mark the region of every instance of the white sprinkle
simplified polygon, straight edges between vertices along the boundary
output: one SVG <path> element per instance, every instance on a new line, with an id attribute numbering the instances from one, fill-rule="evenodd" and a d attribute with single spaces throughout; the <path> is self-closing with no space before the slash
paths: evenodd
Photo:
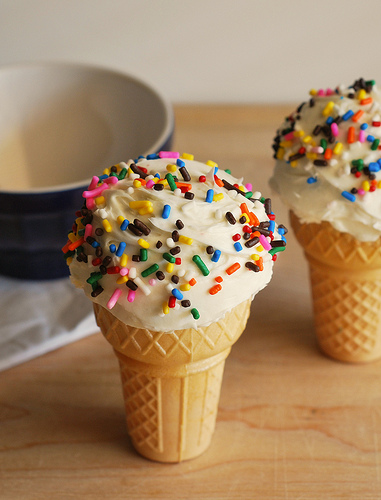
<path id="1" fill-rule="evenodd" d="M 172 238 L 168 238 L 166 241 L 167 246 L 171 248 L 175 247 L 176 245 L 176 244 L 173 240 Z"/>
<path id="2" fill-rule="evenodd" d="M 137 275 L 137 271 L 135 267 L 131 267 L 129 271 L 129 278 L 134 279 L 135 279 Z"/>
<path id="3" fill-rule="evenodd" d="M 127 192 L 127 193 L 131 195 L 132 194 L 134 193 L 134 188 L 132 187 L 128 187 Z"/>
<path id="4" fill-rule="evenodd" d="M 175 196 L 176 196 L 180 197 L 182 194 L 181 190 L 180 188 L 176 188 L 173 192 Z"/>
<path id="5" fill-rule="evenodd" d="M 252 197 L 256 199 L 260 199 L 262 197 L 261 192 L 257 191 L 254 192 Z"/>
<path id="6" fill-rule="evenodd" d="M 102 208 L 103 209 L 99 209 L 98 212 L 99 216 L 103 219 L 106 219 L 108 216 L 108 214 L 106 210 Z"/>

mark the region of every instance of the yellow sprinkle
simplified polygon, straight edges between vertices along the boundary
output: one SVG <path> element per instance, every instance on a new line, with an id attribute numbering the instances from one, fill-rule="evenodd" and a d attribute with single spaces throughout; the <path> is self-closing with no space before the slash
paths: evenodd
<path id="1" fill-rule="evenodd" d="M 312 96 L 316 96 L 318 92 L 316 89 L 311 89 L 309 92 L 310 95 Z"/>
<path id="2" fill-rule="evenodd" d="M 73 260 L 73 257 L 70 257 L 66 259 L 67 266 L 68 265 L 70 265 Z"/>
<path id="3" fill-rule="evenodd" d="M 133 186 L 136 188 L 140 188 L 142 185 L 142 183 L 137 179 L 136 178 L 133 182 Z"/>
<path id="4" fill-rule="evenodd" d="M 367 97 L 367 93 L 366 93 L 365 89 L 360 89 L 358 93 L 357 99 L 361 100 Z"/>
<path id="5" fill-rule="evenodd" d="M 127 171 L 127 174 L 128 176 L 134 173 L 130 167 L 129 167 Z"/>
<path id="6" fill-rule="evenodd" d="M 150 246 L 150 244 L 145 240 L 141 238 L 138 240 L 138 244 L 142 247 L 146 249 L 148 249 Z"/>
<path id="7" fill-rule="evenodd" d="M 342 152 L 343 146 L 343 144 L 339 142 L 338 142 L 333 149 L 333 153 L 337 155 L 338 155 Z"/>
<path id="8" fill-rule="evenodd" d="M 72 232 L 68 234 L 68 239 L 72 242 L 74 242 L 78 240 L 79 238 Z"/>
<path id="9" fill-rule="evenodd" d="M 118 278 L 116 282 L 118 284 L 123 284 L 127 282 L 128 281 L 128 277 L 126 276 L 122 276 Z"/>
<path id="10" fill-rule="evenodd" d="M 213 197 L 213 201 L 217 202 L 218 201 L 222 200 L 224 197 L 223 193 L 217 193 L 219 194 L 215 194 Z"/>
<path id="11" fill-rule="evenodd" d="M 279 145 L 281 146 L 279 147 L 286 148 L 290 148 L 293 144 L 293 142 L 291 141 L 281 141 Z"/>
<path id="12" fill-rule="evenodd" d="M 120 216 L 117 217 L 117 221 L 120 226 L 124 221 L 124 217 L 120 215 Z"/>
<path id="13" fill-rule="evenodd" d="M 78 229 L 80 229 L 84 228 L 84 226 L 81 220 L 83 218 L 81 217 L 80 217 L 75 220 L 75 221 L 77 225 Z"/>
<path id="14" fill-rule="evenodd" d="M 379 189 L 381 189 L 381 181 L 379 181 L 378 186 Z"/>
<path id="15" fill-rule="evenodd" d="M 168 164 L 166 167 L 167 171 L 173 173 L 174 171 L 175 173 L 177 169 L 177 165 L 173 164 Z"/>
<path id="16" fill-rule="evenodd" d="M 174 264 L 172 263 L 168 263 L 166 267 L 166 271 L 169 273 L 173 272 L 174 268 Z"/>
<path id="17" fill-rule="evenodd" d="M 98 205 L 104 204 L 105 203 L 105 199 L 104 196 L 100 196 L 96 198 L 95 199 L 95 203 Z"/>
<path id="18" fill-rule="evenodd" d="M 292 161 L 291 163 L 290 161 L 290 166 L 293 168 L 297 167 L 297 163 L 298 165 L 297 161 Z"/>
<path id="19" fill-rule="evenodd" d="M 103 228 L 104 228 L 106 232 L 111 232 L 112 230 L 112 228 L 108 220 L 106 219 L 105 218 L 102 222 Z"/>
<path id="20" fill-rule="evenodd" d="M 252 254 L 251 257 L 255 262 L 257 260 L 261 257 L 257 254 Z"/>
<path id="21" fill-rule="evenodd" d="M 315 147 L 316 145 L 316 141 L 315 140 L 311 140 L 310 145 L 310 146 Z"/>
<path id="22" fill-rule="evenodd" d="M 192 154 L 187 153 L 183 153 L 181 156 L 182 159 L 193 160 L 194 160 L 194 155 Z"/>
<path id="23" fill-rule="evenodd" d="M 120 264 L 122 267 L 126 267 L 128 260 L 128 255 L 123 253 L 120 259 Z"/>
<path id="24" fill-rule="evenodd" d="M 185 283 L 187 284 L 180 285 L 180 290 L 183 291 L 189 291 L 191 289 L 191 285 L 189 283 Z"/>
<path id="25" fill-rule="evenodd" d="M 264 250 L 262 245 L 260 245 L 255 248 L 260 252 L 262 252 Z"/>
<path id="26" fill-rule="evenodd" d="M 243 217 L 241 216 L 245 217 L 246 221 L 247 224 L 250 220 L 248 214 L 244 213 L 242 213 L 240 217 Z"/>
<path id="27" fill-rule="evenodd" d="M 107 168 L 103 171 L 103 175 L 105 175 L 109 176 L 110 174 L 110 170 L 111 169 Z"/>
<path id="28" fill-rule="evenodd" d="M 299 130 L 294 132 L 294 137 L 302 137 L 306 134 L 305 133 L 303 130 Z"/>
<path id="29" fill-rule="evenodd" d="M 129 207 L 135 209 L 152 206 L 152 202 L 149 200 L 136 200 L 138 201 L 133 201 L 129 202 Z"/>
<path id="30" fill-rule="evenodd" d="M 152 206 L 148 207 L 150 206 L 146 207 L 144 207 L 139 209 L 138 211 L 139 215 L 145 215 L 153 212 L 153 208 Z"/>
<path id="31" fill-rule="evenodd" d="M 284 156 L 285 152 L 285 149 L 281 147 L 280 147 L 277 152 L 276 157 L 277 159 L 282 160 Z"/>
<path id="32" fill-rule="evenodd" d="M 303 142 L 307 144 L 311 142 L 312 138 L 311 136 L 306 136 L 303 138 Z"/>
<path id="33" fill-rule="evenodd" d="M 307 158 L 311 160 L 315 160 L 317 158 L 317 154 L 315 153 L 307 152 L 306 155 Z"/>
<path id="34" fill-rule="evenodd" d="M 168 314 L 170 310 L 167 302 L 164 302 L 162 308 L 164 314 Z"/>
<path id="35" fill-rule="evenodd" d="M 158 181 L 159 184 L 163 184 L 165 186 L 169 185 L 168 184 L 168 183 L 167 179 L 162 179 Z"/>
<path id="36" fill-rule="evenodd" d="M 370 185 L 369 181 L 363 181 L 362 183 L 362 187 L 364 190 L 365 191 L 369 191 L 370 187 Z"/>
<path id="37" fill-rule="evenodd" d="M 326 105 L 322 112 L 323 116 L 328 116 L 332 111 L 334 107 L 335 103 L 333 101 L 329 101 Z"/>
<path id="38" fill-rule="evenodd" d="M 180 235 L 179 238 L 179 242 L 190 245 L 192 245 L 193 241 L 193 239 L 189 237 L 183 236 L 185 235 Z"/>
<path id="39" fill-rule="evenodd" d="M 206 166 L 207 165 L 211 167 L 217 167 L 218 169 L 218 164 L 216 162 L 209 160 L 206 162 Z"/>

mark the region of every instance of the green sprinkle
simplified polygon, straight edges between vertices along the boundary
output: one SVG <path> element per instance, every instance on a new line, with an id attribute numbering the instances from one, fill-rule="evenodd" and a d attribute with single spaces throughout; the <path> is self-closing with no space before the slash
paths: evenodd
<path id="1" fill-rule="evenodd" d="M 262 196 L 259 201 L 264 204 L 264 203 L 266 199 L 266 198 Z"/>
<path id="2" fill-rule="evenodd" d="M 380 139 L 376 139 L 372 142 L 371 149 L 372 150 L 374 151 L 377 150 L 380 142 Z"/>
<path id="3" fill-rule="evenodd" d="M 251 198 L 253 196 L 253 192 L 251 191 L 249 191 L 245 193 L 245 197 L 247 198 Z"/>
<path id="4" fill-rule="evenodd" d="M 320 145 L 324 150 L 325 151 L 326 149 L 328 144 L 326 139 L 322 138 L 320 141 Z"/>
<path id="5" fill-rule="evenodd" d="M 194 319 L 196 319 L 196 320 L 200 318 L 200 314 L 198 310 L 196 308 L 192 308 L 191 311 L 190 311 Z"/>
<path id="6" fill-rule="evenodd" d="M 362 171 L 364 167 L 364 163 L 363 159 L 357 159 L 352 161 L 352 165 L 358 169 L 358 171 Z"/>
<path id="7" fill-rule="evenodd" d="M 141 275 L 144 277 L 146 277 L 154 273 L 159 270 L 159 266 L 158 264 L 154 264 L 152 265 L 141 272 Z"/>
<path id="8" fill-rule="evenodd" d="M 175 257 L 170 254 L 171 253 L 166 252 L 164 253 L 163 254 L 163 258 L 166 260 L 171 263 L 175 263 L 176 261 Z"/>
<path id="9" fill-rule="evenodd" d="M 92 272 L 90 276 L 86 281 L 88 281 L 86 282 L 92 285 L 95 284 L 97 284 L 98 280 L 100 280 L 102 277 L 103 276 L 101 272 Z"/>
<path id="10" fill-rule="evenodd" d="M 84 236 L 85 230 L 85 228 L 78 230 L 78 235 L 80 236 Z"/>
<path id="11" fill-rule="evenodd" d="M 141 248 L 140 251 L 140 260 L 143 261 L 147 261 L 148 257 L 148 250 L 144 248 Z"/>
<path id="12" fill-rule="evenodd" d="M 75 251 L 69 251 L 63 254 L 63 255 L 65 259 L 67 259 L 74 256 L 75 255 Z"/>
<path id="13" fill-rule="evenodd" d="M 121 180 L 125 178 L 127 173 L 127 170 L 124 166 L 120 172 L 118 176 L 118 179 Z"/>
<path id="14" fill-rule="evenodd" d="M 229 169 L 225 169 L 225 172 L 229 174 L 231 174 L 231 170 Z"/>
<path id="15" fill-rule="evenodd" d="M 165 177 L 168 182 L 168 186 L 169 185 L 171 190 L 174 191 L 177 187 L 174 178 L 171 173 L 167 173 Z"/>
<path id="16" fill-rule="evenodd" d="M 376 82 L 375 80 L 369 80 L 365 82 L 367 86 L 369 85 L 373 86 L 377 83 Z"/>
<path id="17" fill-rule="evenodd" d="M 284 246 L 280 247 L 275 247 L 269 250 L 268 252 L 270 255 L 274 255 L 275 253 L 284 251 L 286 247 Z"/>
<path id="18" fill-rule="evenodd" d="M 79 246 L 78 248 L 77 246 L 76 253 L 77 255 L 82 254 L 80 253 L 84 252 L 84 248 L 83 246 Z"/>
<path id="19" fill-rule="evenodd" d="M 192 258 L 192 259 L 198 267 L 204 276 L 205 276 L 209 275 L 210 271 L 209 270 L 199 255 L 194 255 Z"/>

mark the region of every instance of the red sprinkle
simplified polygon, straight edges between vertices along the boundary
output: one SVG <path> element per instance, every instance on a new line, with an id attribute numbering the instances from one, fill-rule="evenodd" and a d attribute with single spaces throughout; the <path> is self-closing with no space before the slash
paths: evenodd
<path id="1" fill-rule="evenodd" d="M 181 265 L 181 258 L 176 258 L 175 261 L 176 266 L 177 265 Z"/>
<path id="2" fill-rule="evenodd" d="M 272 261 L 273 259 L 274 263 L 277 259 L 277 255 L 275 253 L 272 257 Z"/>
<path id="3" fill-rule="evenodd" d="M 243 227 L 243 232 L 248 233 L 252 233 L 252 230 L 250 226 L 246 225 L 244 226 Z"/>
<path id="4" fill-rule="evenodd" d="M 269 219 L 271 220 L 275 220 L 275 214 L 269 213 L 271 214 L 267 214 Z"/>
<path id="5" fill-rule="evenodd" d="M 202 175 L 199 177 L 199 182 L 206 182 L 206 176 Z"/>
<path id="6" fill-rule="evenodd" d="M 171 295 L 168 301 L 168 304 L 169 308 L 174 308 L 176 304 L 176 298 L 172 295 Z"/>
<path id="7" fill-rule="evenodd" d="M 120 267 L 118 266 L 113 266 L 108 268 L 107 269 L 107 274 L 118 274 L 120 271 Z"/>
<path id="8" fill-rule="evenodd" d="M 96 258 L 92 260 L 92 264 L 93 266 L 97 266 L 101 264 L 102 263 L 102 259 L 98 258 Z"/>
<path id="9" fill-rule="evenodd" d="M 233 241 L 238 241 L 242 238 L 241 237 L 238 233 L 232 236 Z"/>
<path id="10" fill-rule="evenodd" d="M 361 176 L 361 172 L 359 171 L 355 173 L 355 177 L 358 178 Z"/>

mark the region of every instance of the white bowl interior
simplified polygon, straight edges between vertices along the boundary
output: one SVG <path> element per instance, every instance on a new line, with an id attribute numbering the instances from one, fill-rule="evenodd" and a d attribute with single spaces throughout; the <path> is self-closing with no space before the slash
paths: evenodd
<path id="1" fill-rule="evenodd" d="M 107 70 L 79 65 L 48 64 L 7 67 L 0 69 L 0 191 L 44 191 L 66 189 L 84 184 L 97 172 L 110 165 L 153 152 L 163 144 L 173 129 L 173 120 L 171 108 L 159 94 L 149 86 L 130 76 Z"/>

